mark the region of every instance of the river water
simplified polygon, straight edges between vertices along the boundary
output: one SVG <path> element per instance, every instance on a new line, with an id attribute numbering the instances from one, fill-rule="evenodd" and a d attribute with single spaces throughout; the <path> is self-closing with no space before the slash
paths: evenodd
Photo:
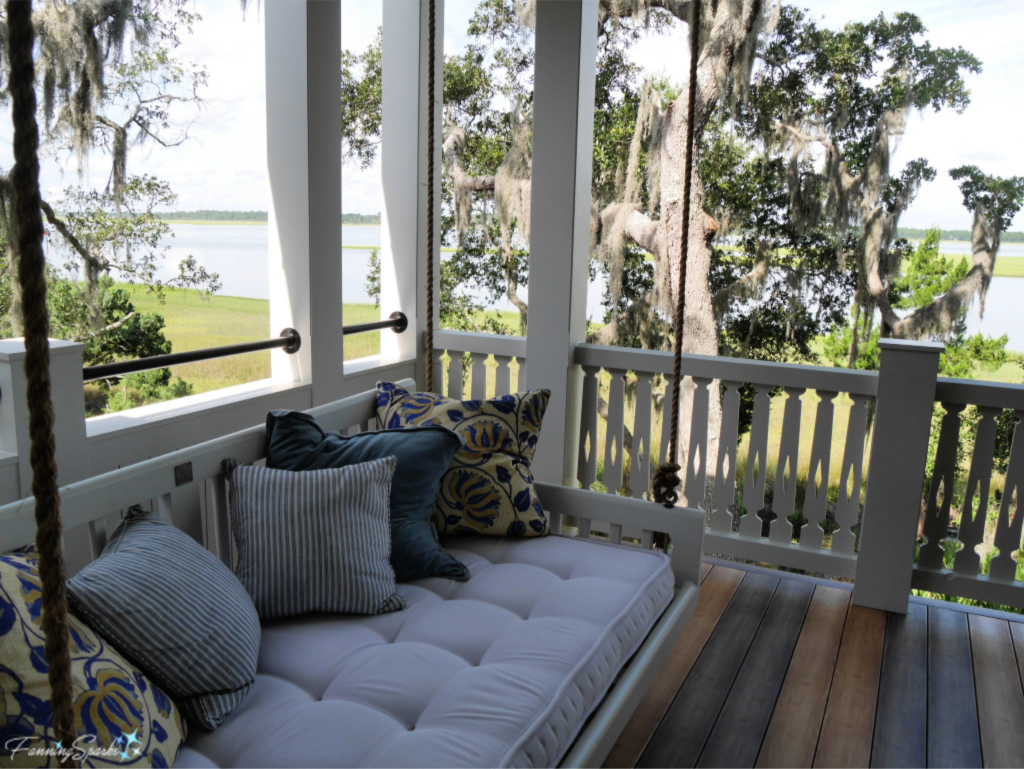
<path id="1" fill-rule="evenodd" d="M 221 295 L 268 299 L 267 227 L 263 225 L 213 225 L 171 224 L 173 237 L 165 240 L 170 249 L 161 274 L 165 279 L 177 273 L 176 264 L 190 254 L 208 270 L 218 272 L 222 284 Z M 1009 335 L 1011 349 L 1024 351 L 1024 330 L 1021 291 L 1024 287 L 1024 279 L 995 277 L 992 282 L 987 299 L 984 318 L 979 318 L 977 303 L 967 317 L 970 333 L 981 331 L 992 336 Z M 343 226 L 342 233 L 343 251 L 343 301 L 347 303 L 365 303 L 370 301 L 365 289 L 370 250 L 380 243 L 380 226 Z M 588 288 L 587 317 L 597 322 L 603 315 L 604 278 L 599 274 Z M 964 242 L 942 242 L 941 253 L 970 254 L 970 244 Z M 999 256 L 1024 256 L 1024 244 L 1015 243 L 1002 245 Z M 494 309 L 513 310 L 511 303 L 504 301 L 493 306 Z"/>

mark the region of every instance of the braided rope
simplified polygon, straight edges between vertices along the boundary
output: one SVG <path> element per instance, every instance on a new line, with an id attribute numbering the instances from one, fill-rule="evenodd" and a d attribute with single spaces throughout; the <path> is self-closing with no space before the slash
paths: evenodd
<path id="1" fill-rule="evenodd" d="M 23 0 L 8 0 L 6 7 L 9 33 L 10 89 L 12 102 L 14 165 L 12 174 L 17 228 L 18 275 L 22 290 L 26 355 L 24 364 L 27 382 L 27 400 L 31 441 L 30 462 L 33 473 L 32 491 L 35 498 L 36 538 L 42 587 L 42 622 L 45 638 L 45 654 L 48 664 L 55 739 L 69 746 L 75 741 L 67 620 L 67 608 L 61 538 L 62 533 L 53 429 L 54 419 L 49 370 L 49 327 L 46 300 L 45 264 L 42 244 L 44 234 L 39 186 L 38 137 L 34 83 L 32 4 Z"/>
<path id="2" fill-rule="evenodd" d="M 427 178 L 426 277 L 426 333 L 425 346 L 426 368 L 425 376 L 427 392 L 432 392 L 434 388 L 433 376 L 434 358 L 434 231 L 435 224 L 434 217 L 435 202 L 434 195 L 435 93 L 436 35 L 436 0 L 429 0 L 428 63 L 427 154 Z"/>
<path id="3" fill-rule="evenodd" d="M 701 0 L 692 3 L 693 12 L 690 22 L 690 61 L 687 100 L 687 137 L 684 172 L 682 222 L 682 237 L 676 303 L 674 317 L 674 353 L 671 404 L 671 426 L 667 461 L 657 468 L 653 483 L 654 499 L 669 508 L 674 507 L 678 499 L 677 489 L 681 482 L 678 474 L 681 468 L 678 462 L 678 432 L 682 370 L 682 345 L 684 326 L 686 271 L 689 251 L 690 215 L 695 140 L 694 136 L 695 110 L 697 94 L 697 69 L 699 50 Z"/>

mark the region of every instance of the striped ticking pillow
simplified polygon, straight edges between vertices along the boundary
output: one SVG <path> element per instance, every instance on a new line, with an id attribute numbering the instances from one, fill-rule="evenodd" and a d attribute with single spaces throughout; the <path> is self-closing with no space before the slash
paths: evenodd
<path id="1" fill-rule="evenodd" d="M 261 634 L 258 616 L 244 588 L 221 561 L 186 534 L 155 514 L 133 507 L 114 532 L 101 556 L 67 582 L 69 603 L 74 613 L 170 694 L 192 725 L 214 730 L 244 699 L 254 684 Z"/>
<path id="2" fill-rule="evenodd" d="M 389 560 L 391 544 L 389 502 L 391 482 L 397 462 L 394 456 L 344 467 L 298 472 L 238 464 L 228 475 L 230 483 L 229 508 L 238 554 L 236 573 L 263 620 L 314 612 L 375 614 L 404 609 L 405 603 L 395 591 L 395 575 Z"/>

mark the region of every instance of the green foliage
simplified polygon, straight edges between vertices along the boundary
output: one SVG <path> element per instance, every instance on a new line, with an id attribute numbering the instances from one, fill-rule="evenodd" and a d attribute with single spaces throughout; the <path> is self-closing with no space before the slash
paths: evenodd
<path id="1" fill-rule="evenodd" d="M 154 216 L 161 220 L 168 221 L 234 221 L 257 222 L 268 222 L 268 215 L 266 211 L 204 210 L 190 211 L 167 211 L 153 212 Z"/>
<path id="2" fill-rule="evenodd" d="M 342 224 L 357 225 L 381 225 L 381 216 L 379 212 L 375 214 L 364 214 L 346 213 L 342 214 Z"/>
<path id="3" fill-rule="evenodd" d="M 986 175 L 976 166 L 966 165 L 951 170 L 950 175 L 959 185 L 965 207 L 970 211 L 979 211 L 983 213 L 993 229 L 998 233 L 1008 228 L 1024 203 L 1024 177 L 1017 176 L 1008 178 L 1003 178 Z"/>
<path id="4" fill-rule="evenodd" d="M 379 145 L 381 130 L 382 82 L 381 58 L 382 54 L 382 32 L 379 28 L 377 34 L 366 50 L 358 55 L 343 49 L 340 58 L 341 95 L 341 133 L 343 144 L 343 158 L 355 160 L 364 170 L 372 165 Z"/>
<path id="5" fill-rule="evenodd" d="M 112 388 L 107 401 L 107 410 L 113 412 L 126 410 L 150 403 L 185 397 L 193 393 L 193 387 L 179 377 L 172 382 L 169 369 L 154 370 L 126 375 Z"/>
<path id="6" fill-rule="evenodd" d="M 971 230 L 953 230 L 941 229 L 941 241 L 964 242 L 971 242 Z M 916 228 L 900 227 L 898 233 L 898 237 L 910 239 L 918 240 L 924 237 L 927 231 L 926 229 Z M 1005 243 L 1024 243 L 1024 231 L 1002 232 L 1001 240 Z"/>
<path id="7" fill-rule="evenodd" d="M 966 276 L 968 269 L 966 261 L 950 263 L 938 253 L 941 234 L 938 229 L 933 228 L 926 231 L 924 238 L 918 245 L 911 258 L 909 264 L 905 264 L 903 273 L 892 280 L 889 286 L 890 300 L 896 309 L 911 310 L 926 306 L 949 290 Z"/>
<path id="8" fill-rule="evenodd" d="M 927 31 L 920 18 L 911 13 L 882 14 L 866 22 L 851 22 L 836 30 L 818 26 L 808 11 L 783 4 L 778 24 L 763 53 L 764 68 L 751 87 L 750 108 L 754 116 L 753 127 L 759 135 L 768 135 L 780 119 L 793 124 L 811 123 L 825 128 L 851 173 L 862 169 L 879 137 L 875 133 L 891 114 L 902 114 L 909 110 L 952 108 L 959 113 L 968 106 L 970 94 L 963 75 L 981 72 L 981 63 L 974 55 L 960 47 L 939 49 L 923 38 Z"/>

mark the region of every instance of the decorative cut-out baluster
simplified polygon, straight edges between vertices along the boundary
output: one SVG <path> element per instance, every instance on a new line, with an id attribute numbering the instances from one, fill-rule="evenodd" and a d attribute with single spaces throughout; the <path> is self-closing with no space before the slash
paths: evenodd
<path id="1" fill-rule="evenodd" d="M 816 409 L 808 478 L 803 507 L 803 515 L 807 522 L 800 532 L 800 547 L 821 549 L 824 532 L 819 523 L 826 518 L 829 483 L 831 447 L 834 425 L 834 400 L 839 393 L 819 390 L 817 394 L 820 399 Z"/>
<path id="2" fill-rule="evenodd" d="M 630 453 L 631 465 L 629 487 L 633 497 L 641 498 L 648 489 L 650 482 L 650 448 L 652 405 L 652 390 L 651 385 L 652 373 L 636 372 L 637 378 L 636 392 L 634 401 L 635 411 L 632 446 Z"/>
<path id="3" fill-rule="evenodd" d="M 957 537 L 964 546 L 954 557 L 954 572 L 976 576 L 980 569 L 981 557 L 975 548 L 983 543 L 988 506 L 997 428 L 996 418 L 1001 409 L 985 407 L 977 407 L 981 417 L 978 427 L 967 483 L 963 508 Z"/>
<path id="4" fill-rule="evenodd" d="M 434 391 L 439 394 L 445 393 L 444 382 L 444 374 L 445 370 L 443 365 L 442 356 L 444 351 L 436 349 L 432 351 L 433 359 L 433 379 Z"/>
<path id="5" fill-rule="evenodd" d="M 693 377 L 694 391 L 689 446 L 685 471 L 684 489 L 686 504 L 691 507 L 703 508 L 706 487 L 708 443 L 709 407 L 709 395 L 708 388 L 712 380 L 700 377 Z"/>
<path id="6" fill-rule="evenodd" d="M 624 432 L 625 386 L 624 377 L 626 372 L 618 369 L 606 369 L 611 378 L 608 397 L 608 410 L 603 480 L 608 493 L 615 494 L 622 484 L 624 460 Z"/>
<path id="7" fill-rule="evenodd" d="M 519 393 L 527 391 L 527 362 L 525 358 L 518 358 L 518 372 L 515 392 Z"/>
<path id="8" fill-rule="evenodd" d="M 838 497 L 835 512 L 835 518 L 838 528 L 833 532 L 831 549 L 835 552 L 852 554 L 855 550 L 857 540 L 852 528 L 857 524 L 860 512 L 861 494 L 866 433 L 866 405 L 869 397 L 862 395 L 851 395 L 852 403 L 849 413 L 845 445 L 841 469 Z"/>
<path id="9" fill-rule="evenodd" d="M 510 394 L 512 391 L 510 382 L 511 380 L 511 374 L 510 365 L 512 361 L 511 356 L 495 355 L 495 360 L 497 364 L 495 374 L 495 386 L 494 397 L 499 397 Z"/>
<path id="10" fill-rule="evenodd" d="M 472 400 L 486 400 L 487 396 L 487 366 L 486 368 L 487 355 L 482 353 L 472 353 L 471 396 Z"/>
<path id="11" fill-rule="evenodd" d="M 447 397 L 459 401 L 463 400 L 463 371 L 462 352 L 449 351 L 450 359 L 448 369 L 448 382 Z"/>
<path id="12" fill-rule="evenodd" d="M 600 368 L 583 366 L 584 373 L 579 446 L 578 452 L 577 477 L 583 488 L 589 490 L 596 479 L 598 434 L 598 397 Z"/>
<path id="13" fill-rule="evenodd" d="M 771 399 L 770 395 L 771 387 L 766 385 L 757 385 L 749 443 L 742 504 L 746 511 L 740 522 L 740 534 L 747 537 L 761 537 L 762 523 L 759 513 L 764 509 L 767 457 Z"/>
<path id="14" fill-rule="evenodd" d="M 667 375 L 664 378 L 665 383 L 664 394 L 662 398 L 660 413 L 661 417 L 661 437 L 659 451 L 659 464 L 664 463 L 666 460 L 671 434 L 673 427 L 671 423 L 671 405 L 672 377 Z"/>
<path id="15" fill-rule="evenodd" d="M 1014 427 L 1010 451 L 995 538 L 995 547 L 1001 552 L 991 561 L 990 578 L 1011 581 L 1016 579 L 1017 563 L 1013 555 L 1021 546 L 1022 525 L 1024 518 L 1021 514 L 1021 503 L 1024 499 L 1024 425 L 1024 411 L 1016 411 L 1014 415 L 1017 421 Z"/>
<path id="16" fill-rule="evenodd" d="M 719 444 L 719 452 L 715 478 L 713 497 L 716 510 L 710 519 L 710 530 L 720 532 L 731 532 L 734 519 L 732 508 L 735 502 L 736 473 L 739 415 L 739 390 L 743 384 L 726 380 L 723 384 L 725 393 L 722 399 L 722 423 Z"/>
<path id="17" fill-rule="evenodd" d="M 787 397 L 784 408 L 782 432 L 773 492 L 772 510 L 777 516 L 770 526 L 769 537 L 772 541 L 783 543 L 792 542 L 792 525 L 787 518 L 795 511 L 802 404 L 801 397 L 805 391 L 803 388 L 786 388 L 785 390 Z"/>

